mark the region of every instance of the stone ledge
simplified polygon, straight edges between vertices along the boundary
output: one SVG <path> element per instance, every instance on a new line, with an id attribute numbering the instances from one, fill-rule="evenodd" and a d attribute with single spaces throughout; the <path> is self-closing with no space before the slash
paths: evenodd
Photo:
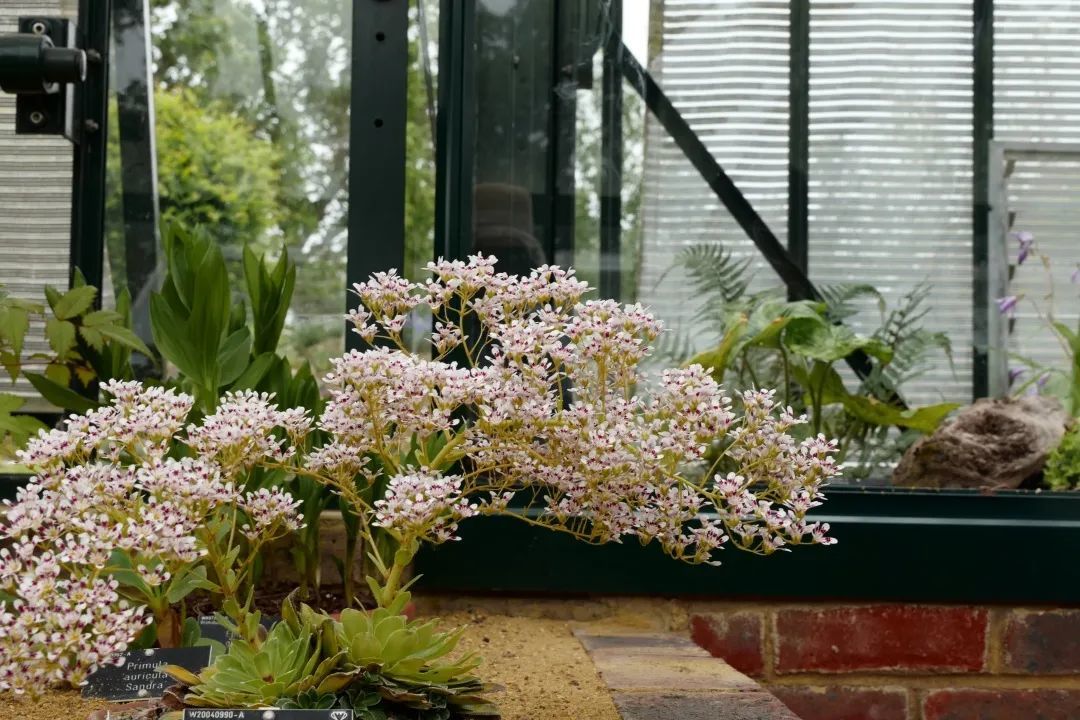
<path id="1" fill-rule="evenodd" d="M 612 698 L 623 720 L 702 720 L 722 717 L 726 720 L 799 720 L 796 716 L 759 684 L 708 653 L 687 638 L 673 634 L 583 625 L 576 625 L 572 630 L 592 659 L 599 675 L 612 693 Z"/>

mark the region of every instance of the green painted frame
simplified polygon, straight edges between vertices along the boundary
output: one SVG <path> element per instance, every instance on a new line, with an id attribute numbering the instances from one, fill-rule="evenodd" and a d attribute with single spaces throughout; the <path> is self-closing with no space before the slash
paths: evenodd
<path id="1" fill-rule="evenodd" d="M 1080 573 L 1075 572 L 1075 559 L 1080 551 L 1080 494 L 876 489 L 835 487 L 826 491 L 827 499 L 815 517 L 830 523 L 838 544 L 832 547 L 810 546 L 765 558 L 731 549 L 721 554 L 719 567 L 686 565 L 666 557 L 658 547 L 629 544 L 594 546 L 508 518 L 480 518 L 462 524 L 462 541 L 424 549 L 415 564 L 422 590 L 440 593 L 495 593 L 541 595 L 638 595 L 738 599 L 1055 604 L 1080 604 Z"/>

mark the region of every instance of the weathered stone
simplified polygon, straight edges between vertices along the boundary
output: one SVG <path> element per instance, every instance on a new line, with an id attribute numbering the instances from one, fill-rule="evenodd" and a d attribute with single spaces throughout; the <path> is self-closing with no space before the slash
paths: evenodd
<path id="1" fill-rule="evenodd" d="M 761 691 L 730 693 L 712 691 L 690 694 L 669 692 L 665 693 L 657 692 L 635 693 L 613 692 L 613 699 L 622 720 L 799 720 L 780 701 L 767 692 Z"/>
<path id="2" fill-rule="evenodd" d="M 893 475 L 892 483 L 897 486 L 942 488 L 959 487 L 1017 488 L 1036 477 L 1042 470 L 1048 455 L 1060 442 L 1071 419 L 1056 398 L 1027 396 L 1020 398 L 978 400 L 932 434 L 917 441 L 902 458 Z"/>

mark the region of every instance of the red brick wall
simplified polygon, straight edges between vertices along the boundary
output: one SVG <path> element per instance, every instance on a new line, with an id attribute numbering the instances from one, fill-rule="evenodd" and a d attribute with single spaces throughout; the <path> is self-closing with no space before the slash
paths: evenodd
<path id="1" fill-rule="evenodd" d="M 762 682 L 804 720 L 1080 720 L 1080 610 L 918 605 L 744 605 L 711 604 L 692 609 L 688 618 L 693 639 L 705 649 Z"/>

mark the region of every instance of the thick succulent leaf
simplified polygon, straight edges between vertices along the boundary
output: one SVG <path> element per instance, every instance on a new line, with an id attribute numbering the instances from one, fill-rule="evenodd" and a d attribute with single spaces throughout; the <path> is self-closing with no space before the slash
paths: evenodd
<path id="1" fill-rule="evenodd" d="M 201 683 L 200 677 L 183 667 L 176 665 L 163 665 L 158 670 L 168 675 L 181 684 L 188 687 L 194 686 Z"/>

